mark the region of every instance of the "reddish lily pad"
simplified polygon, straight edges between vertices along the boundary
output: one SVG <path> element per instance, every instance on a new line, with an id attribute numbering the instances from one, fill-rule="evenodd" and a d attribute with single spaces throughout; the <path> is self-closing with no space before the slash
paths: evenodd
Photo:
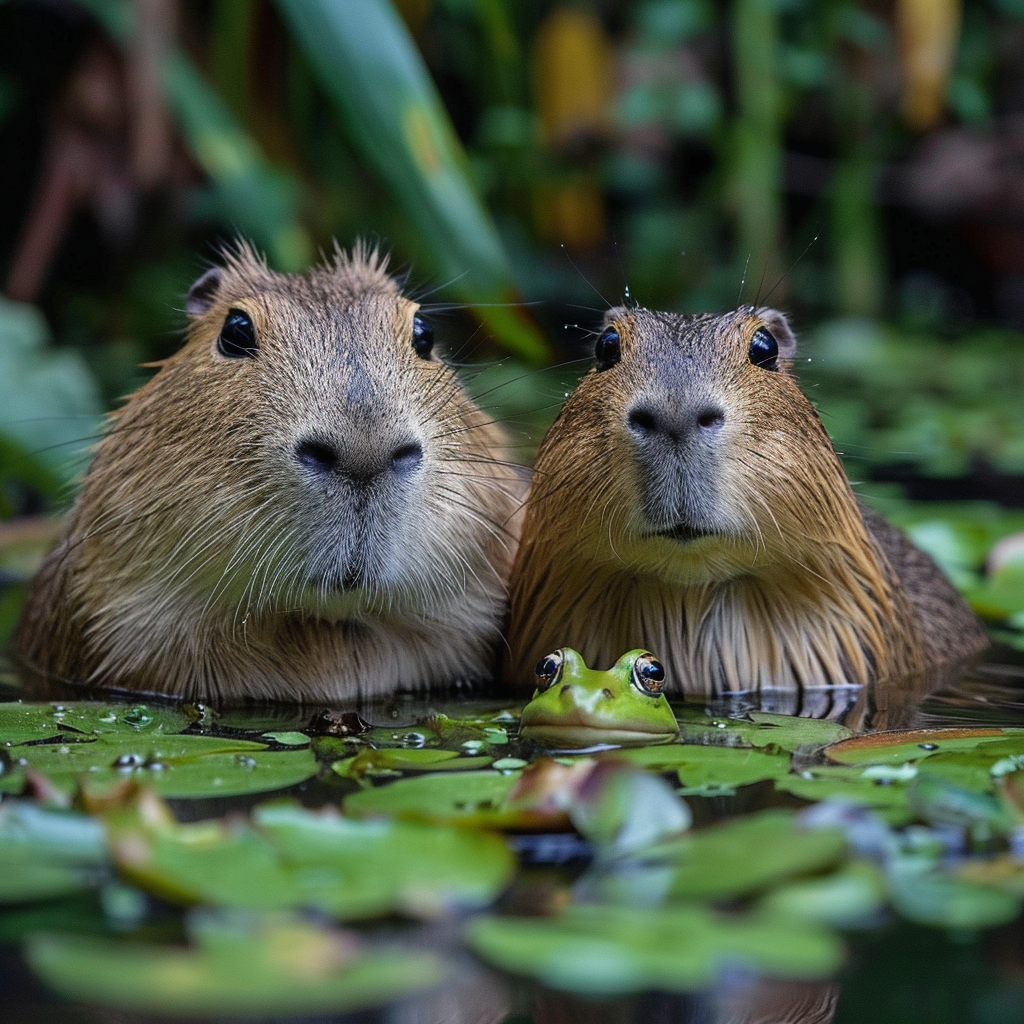
<path id="1" fill-rule="evenodd" d="M 850 765 L 865 764 L 896 764 L 920 760 L 934 753 L 973 750 L 982 743 L 996 739 L 1020 739 L 1020 751 L 1024 754 L 1024 730 L 992 728 L 942 728 L 877 732 L 842 740 L 825 747 L 824 753 L 829 760 L 835 763 Z"/>

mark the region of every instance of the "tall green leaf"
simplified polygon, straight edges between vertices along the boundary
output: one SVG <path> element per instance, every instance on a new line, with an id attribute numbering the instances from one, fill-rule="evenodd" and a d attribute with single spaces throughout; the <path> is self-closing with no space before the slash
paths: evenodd
<path id="1" fill-rule="evenodd" d="M 423 245 L 421 255 L 443 278 L 453 279 L 459 295 L 479 303 L 502 303 L 515 299 L 512 273 L 499 236 L 470 179 L 465 155 L 427 70 L 404 25 L 388 0 L 275 0 L 314 71 L 339 112 L 354 146 L 374 169 L 416 229 Z M 508 348 L 535 362 L 543 359 L 547 348 L 529 321 L 515 309 L 490 306 L 480 309 L 480 316 Z"/>
<path id="2" fill-rule="evenodd" d="M 312 242 L 298 218 L 300 183 L 293 176 L 269 163 L 214 89 L 209 85 L 189 58 L 177 48 L 170 53 L 161 70 L 165 98 L 192 157 L 208 176 L 223 216 L 230 225 L 267 249 L 272 262 L 281 270 L 291 271 L 303 268 L 312 258 Z M 121 0 L 79 0 L 99 21 L 116 42 L 125 44 L 133 31 L 133 10 Z"/>

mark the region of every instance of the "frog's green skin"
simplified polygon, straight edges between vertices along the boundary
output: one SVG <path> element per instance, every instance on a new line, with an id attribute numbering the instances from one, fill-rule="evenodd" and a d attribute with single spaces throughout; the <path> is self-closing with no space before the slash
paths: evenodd
<path id="1" fill-rule="evenodd" d="M 646 693 L 634 676 L 634 665 L 639 657 L 651 655 L 641 649 L 624 654 L 610 670 L 589 670 L 579 652 L 566 648 L 557 653 L 563 658 L 560 672 L 546 688 L 538 688 L 522 713 L 520 724 L 520 736 L 559 748 L 580 748 L 606 744 L 635 745 L 669 742 L 678 736 L 679 728 L 668 701 L 662 693 Z"/>

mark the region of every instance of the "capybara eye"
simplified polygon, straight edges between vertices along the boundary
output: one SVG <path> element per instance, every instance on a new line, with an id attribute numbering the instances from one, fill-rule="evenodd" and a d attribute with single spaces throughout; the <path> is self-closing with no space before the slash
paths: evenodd
<path id="1" fill-rule="evenodd" d="M 413 349 L 420 358 L 429 359 L 431 354 L 434 342 L 434 329 L 430 322 L 420 314 L 416 314 L 413 319 Z"/>
<path id="2" fill-rule="evenodd" d="M 750 362 L 755 365 L 770 370 L 776 370 L 779 351 L 777 341 L 768 329 L 760 326 L 754 333 L 750 341 L 749 356 Z"/>
<path id="3" fill-rule="evenodd" d="M 597 341 L 595 347 L 596 368 L 600 371 L 608 369 L 620 361 L 620 340 L 618 331 L 613 327 L 608 327 L 602 332 Z"/>
<path id="4" fill-rule="evenodd" d="M 560 678 L 564 667 L 564 655 L 561 649 L 546 656 L 539 661 L 535 669 L 536 685 L 538 691 L 544 691 Z"/>
<path id="5" fill-rule="evenodd" d="M 251 358 L 257 355 L 258 345 L 254 326 L 248 314 L 238 309 L 230 309 L 227 315 L 218 338 L 217 347 L 219 354 L 229 358 Z"/>
<path id="6" fill-rule="evenodd" d="M 633 665 L 632 674 L 634 684 L 644 693 L 652 696 L 660 694 L 664 691 L 666 673 L 663 664 L 650 653 L 644 653 L 637 657 Z"/>

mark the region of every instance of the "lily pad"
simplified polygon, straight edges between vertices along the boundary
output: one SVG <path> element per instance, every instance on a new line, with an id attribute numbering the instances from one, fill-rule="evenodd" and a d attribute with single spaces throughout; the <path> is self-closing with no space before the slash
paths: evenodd
<path id="1" fill-rule="evenodd" d="M 93 888 L 109 877 L 111 864 L 101 825 L 88 816 L 71 812 L 45 810 L 28 801 L 7 801 L 0 805 L 0 903 L 14 903 L 66 895 Z"/>
<path id="2" fill-rule="evenodd" d="M 441 959 L 429 954 L 398 951 L 364 951 L 355 936 L 298 921 L 220 920 L 204 916 L 191 924 L 191 947 L 150 945 L 90 936 L 38 935 L 29 938 L 25 951 L 28 962 L 46 984 L 69 999 L 129 1010 L 192 1015 L 291 1015 L 354 1010 L 386 1003 L 444 980 L 447 971 Z"/>
<path id="3" fill-rule="evenodd" d="M 864 926 L 881 913 L 886 904 L 886 888 L 884 875 L 878 867 L 865 861 L 858 861 L 823 876 L 798 880 L 771 890 L 756 905 L 764 914 L 781 915 L 840 928 Z"/>
<path id="4" fill-rule="evenodd" d="M 64 736 L 65 742 L 90 739 L 100 736 L 117 736 L 136 737 L 179 733 L 189 726 L 190 720 L 181 709 L 154 705 L 80 701 L 71 702 L 32 703 L 20 702 L 0 703 L 0 744 L 6 747 Z"/>
<path id="5" fill-rule="evenodd" d="M 917 923 L 954 929 L 982 929 L 1009 923 L 1019 915 L 1021 900 L 1013 891 L 977 882 L 937 868 L 920 864 L 915 859 L 907 861 L 897 857 L 888 865 L 887 872 L 891 901 L 896 909 L 905 917 Z"/>
<path id="6" fill-rule="evenodd" d="M 676 840 L 660 844 L 647 852 L 646 858 L 673 865 L 672 893 L 675 897 L 713 899 L 730 898 L 752 894 L 784 880 L 831 867 L 842 861 L 848 851 L 844 834 L 840 828 L 803 828 L 791 811 L 767 810 L 695 830 Z"/>
<path id="7" fill-rule="evenodd" d="M 692 792 L 699 793 L 713 787 L 719 792 L 733 791 L 738 787 L 785 775 L 789 771 L 790 755 L 748 747 L 730 747 L 687 744 L 662 747 L 651 747 L 622 752 L 623 757 L 631 763 L 658 770 L 675 769 L 685 794 Z M 665 755 L 659 758 L 658 751 Z"/>
<path id="8" fill-rule="evenodd" d="M 310 748 L 269 751 L 265 744 L 236 739 L 197 735 L 166 735 L 159 733 L 129 736 L 118 733 L 100 735 L 86 742 L 20 745 L 9 749 L 15 770 L 0 777 L 0 791 L 18 791 L 23 785 L 23 774 L 16 769 L 27 765 L 46 776 L 60 791 L 73 793 L 83 778 L 94 792 L 112 788 L 127 778 L 140 778 L 162 795 L 175 798 L 238 795 L 279 789 L 302 782 L 316 772 L 317 764 Z"/>
<path id="9" fill-rule="evenodd" d="M 910 820 L 912 816 L 909 802 L 907 780 L 897 776 L 872 774 L 865 766 L 817 765 L 803 771 L 780 776 L 774 781 L 776 789 L 810 801 L 837 799 L 876 809 L 892 824 L 900 824 Z"/>
<path id="10" fill-rule="evenodd" d="M 682 742 L 696 745 L 774 747 L 784 751 L 813 750 L 852 736 L 853 731 L 837 722 L 764 712 L 754 712 L 743 718 L 735 718 L 711 716 L 697 709 L 684 707 L 675 709 Z"/>
<path id="11" fill-rule="evenodd" d="M 740 967 L 768 976 L 799 979 L 826 978 L 843 962 L 843 945 L 829 929 L 783 918 L 748 914 L 724 917 L 698 905 L 656 910 L 574 904 L 552 919 L 520 919 L 489 916 L 471 921 L 467 929 L 467 944 L 484 960 L 510 972 L 532 976 L 548 986 L 593 995 L 607 995 L 656 990 L 671 992 L 697 991 L 711 986 L 723 971 Z"/>
<path id="12" fill-rule="evenodd" d="M 843 740 L 826 747 L 824 752 L 830 761 L 846 765 L 867 764 L 898 764 L 921 759 L 940 752 L 973 750 L 983 743 L 997 739 L 1019 741 L 1020 752 L 1024 754 L 1024 730 L 992 728 L 943 728 L 878 732 Z"/>
<path id="13" fill-rule="evenodd" d="M 433 914 L 453 908 L 488 904 L 510 880 L 515 860 L 500 836 L 400 822 L 356 821 L 335 814 L 315 813 L 291 804 L 266 804 L 254 810 L 252 822 L 224 820 L 178 825 L 143 799 L 107 814 L 108 835 L 114 858 L 122 872 L 137 884 L 177 903 L 205 903 L 264 911 L 316 907 L 343 920 L 400 912 Z"/>
<path id="14" fill-rule="evenodd" d="M 334 772 L 344 777 L 359 779 L 374 775 L 408 771 L 464 771 L 484 768 L 490 765 L 492 758 L 488 756 L 462 756 L 459 752 L 432 747 L 411 748 L 366 749 L 354 756 L 334 762 L 331 767 Z"/>
<path id="15" fill-rule="evenodd" d="M 406 778 L 348 795 L 343 802 L 344 811 L 358 816 L 387 815 L 408 820 L 470 825 L 507 829 L 548 827 L 553 825 L 555 817 L 561 817 L 563 830 L 569 826 L 564 814 L 559 816 L 506 807 L 505 802 L 520 776 L 520 772 L 471 771 L 462 773 L 426 774 L 411 778 Z"/>

